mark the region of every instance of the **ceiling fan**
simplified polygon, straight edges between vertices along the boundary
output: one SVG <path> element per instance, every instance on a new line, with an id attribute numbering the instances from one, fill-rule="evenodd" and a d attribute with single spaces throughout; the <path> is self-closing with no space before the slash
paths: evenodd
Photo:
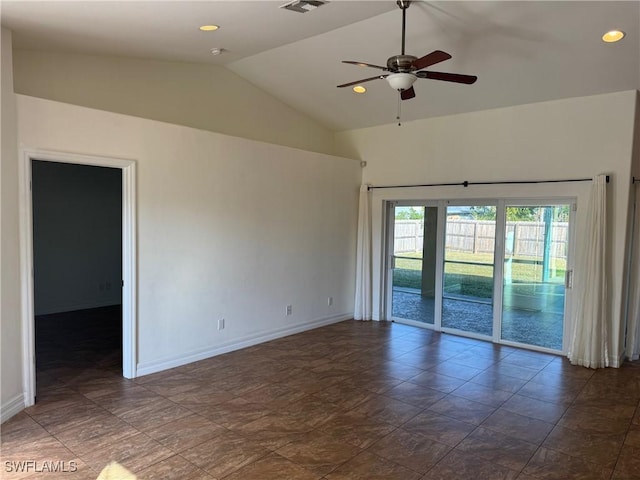
<path id="1" fill-rule="evenodd" d="M 363 67 L 376 68 L 389 73 L 338 85 L 338 89 L 378 79 L 386 79 L 392 88 L 399 91 L 402 100 L 407 100 L 415 97 L 413 84 L 418 78 L 422 78 L 467 84 L 473 84 L 477 81 L 477 76 L 422 70 L 430 66 L 452 58 L 450 54 L 439 50 L 434 51 L 420 58 L 405 54 L 405 37 L 406 11 L 412 2 L 408 0 L 397 0 L 397 4 L 402 11 L 402 39 L 401 54 L 390 57 L 387 61 L 386 67 L 357 61 L 343 61 L 342 63 L 351 64 Z"/>

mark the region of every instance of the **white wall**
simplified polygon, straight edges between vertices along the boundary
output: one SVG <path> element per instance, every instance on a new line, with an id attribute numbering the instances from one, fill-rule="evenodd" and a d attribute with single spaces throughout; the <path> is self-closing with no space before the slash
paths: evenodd
<path id="1" fill-rule="evenodd" d="M 368 161 L 363 173 L 363 182 L 375 185 L 393 185 L 449 182 L 588 178 L 600 173 L 610 173 L 610 257 L 612 268 L 611 289 L 612 293 L 611 334 L 614 357 L 622 353 L 623 318 L 624 312 L 623 285 L 626 251 L 630 177 L 636 102 L 636 91 L 554 101 L 404 123 L 401 127 L 390 125 L 343 132 L 336 134 L 337 151 L 343 155 Z M 535 188 L 487 186 L 483 187 L 449 187 L 438 190 L 425 189 L 421 192 L 409 189 L 385 193 L 398 199 L 413 198 L 418 195 L 440 198 L 490 198 L 496 196 L 579 195 L 560 186 Z M 586 196 L 582 194 L 578 203 L 579 223 L 584 215 Z M 374 231 L 374 241 L 381 236 L 381 223 L 378 217 L 378 231 Z M 580 232 L 578 232 L 577 255 L 581 252 Z M 375 197 L 381 202 L 381 194 Z"/>
<path id="2" fill-rule="evenodd" d="M 122 172 L 118 169 L 50 162 L 34 161 L 32 168 L 34 287 L 35 315 L 39 315 L 121 304 L 122 260 Z"/>
<path id="3" fill-rule="evenodd" d="M 3 28 L 1 32 L 1 70 L 0 101 L 1 105 L 0 126 L 1 133 L 0 204 L 1 241 L 0 250 L 1 275 L 0 282 L 0 377 L 0 422 L 5 420 L 23 408 L 21 331 L 20 326 L 20 296 L 18 190 L 18 159 L 16 137 L 16 107 L 15 96 L 13 92 L 12 67 L 11 32 Z"/>
<path id="4" fill-rule="evenodd" d="M 315 121 L 293 109 L 222 66 L 158 61 L 104 56 L 33 51 L 16 49 L 14 53 L 15 89 L 16 93 L 178 124 L 261 141 L 329 154 L 333 154 L 333 133 Z"/>
<path id="5" fill-rule="evenodd" d="M 227 348 L 352 316 L 353 306 L 358 187 L 362 176 L 359 162 L 138 118 L 18 95 L 18 133 L 21 146 L 137 160 L 138 256 L 139 372 L 148 373 L 209 355 Z M 293 305 L 293 316 L 284 316 L 287 303 Z M 217 322 L 225 317 L 226 329 L 217 331 Z M 326 305 L 328 296 L 335 298 L 333 306 Z"/>

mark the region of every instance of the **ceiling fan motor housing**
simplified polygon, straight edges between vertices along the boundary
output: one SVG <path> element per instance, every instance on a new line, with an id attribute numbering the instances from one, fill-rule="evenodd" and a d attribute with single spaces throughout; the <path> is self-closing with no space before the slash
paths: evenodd
<path id="1" fill-rule="evenodd" d="M 387 61 L 387 67 L 389 71 L 396 72 L 403 72 L 405 73 L 413 71 L 415 69 L 412 65 L 415 60 L 417 60 L 417 57 L 410 55 L 398 55 L 390 57 Z"/>

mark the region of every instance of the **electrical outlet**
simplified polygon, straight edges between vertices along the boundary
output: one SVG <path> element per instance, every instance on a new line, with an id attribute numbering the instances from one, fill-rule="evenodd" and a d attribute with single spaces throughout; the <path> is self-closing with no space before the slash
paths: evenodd
<path id="1" fill-rule="evenodd" d="M 218 330 L 221 330 L 225 328 L 225 320 L 226 319 L 222 318 L 218 320 Z"/>
<path id="2" fill-rule="evenodd" d="M 327 302 L 328 306 L 332 306 L 333 304 L 333 297 L 329 296 L 327 300 Z"/>
<path id="3" fill-rule="evenodd" d="M 286 316 L 288 316 L 292 315 L 292 305 L 287 305 L 286 308 Z"/>

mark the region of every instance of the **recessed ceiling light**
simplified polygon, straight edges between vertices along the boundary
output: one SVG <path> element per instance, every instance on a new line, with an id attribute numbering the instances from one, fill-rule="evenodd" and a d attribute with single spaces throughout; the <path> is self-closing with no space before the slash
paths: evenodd
<path id="1" fill-rule="evenodd" d="M 202 31 L 214 31 L 219 29 L 220 27 L 217 25 L 203 25 L 198 28 Z"/>
<path id="2" fill-rule="evenodd" d="M 362 94 L 366 92 L 366 88 L 360 85 L 357 85 L 353 87 L 353 90 L 355 93 Z"/>
<path id="3" fill-rule="evenodd" d="M 607 32 L 602 36 L 602 40 L 605 42 L 609 43 L 613 43 L 618 41 L 625 37 L 625 33 L 619 30 L 612 30 Z"/>

